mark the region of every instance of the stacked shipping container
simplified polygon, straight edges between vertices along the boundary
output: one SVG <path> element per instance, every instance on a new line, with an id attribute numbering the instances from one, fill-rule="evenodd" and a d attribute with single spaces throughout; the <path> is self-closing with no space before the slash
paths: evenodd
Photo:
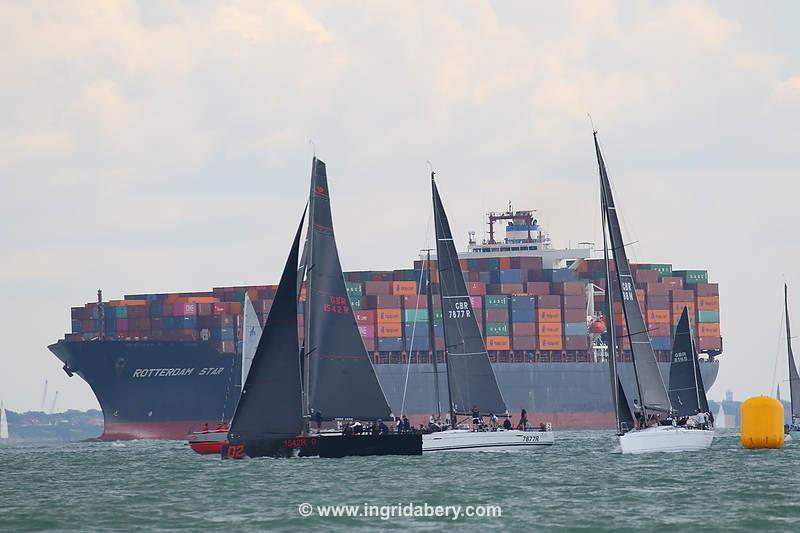
<path id="1" fill-rule="evenodd" d="M 487 349 L 495 360 L 536 361 L 567 360 L 588 361 L 592 358 L 587 327 L 587 283 L 592 283 L 605 289 L 605 267 L 602 260 L 583 260 L 571 268 L 548 270 L 542 268 L 541 257 L 505 257 L 461 259 L 466 285 L 479 326 L 485 337 Z M 263 325 L 271 307 L 277 286 L 215 288 L 211 292 L 131 295 L 122 300 L 107 302 L 101 307 L 94 302 L 72 310 L 72 333 L 67 335 L 68 340 L 84 340 L 98 337 L 211 342 L 221 352 L 234 352 L 242 331 L 242 302 L 248 294 Z M 416 261 L 410 270 L 349 272 L 345 274 L 346 290 L 367 350 L 375 353 L 375 362 L 412 360 L 428 361 L 432 341 L 440 352 L 444 346 L 441 307 L 438 296 L 433 297 L 434 339 L 430 337 L 426 271 L 424 261 Z M 684 308 L 688 308 L 700 350 L 717 353 L 722 351 L 718 285 L 707 281 L 707 272 L 698 270 L 673 271 L 670 264 L 633 265 L 636 291 L 654 347 L 663 361 L 668 358 L 675 327 Z M 621 307 L 613 309 L 623 350 L 629 350 Z M 435 296 L 438 292 L 438 274 L 433 260 L 431 279 Z M 594 304 L 598 311 L 604 310 L 604 296 L 596 294 Z M 306 292 L 302 289 L 298 312 L 303 313 Z M 298 336 L 303 339 L 303 315 L 299 319 Z"/>

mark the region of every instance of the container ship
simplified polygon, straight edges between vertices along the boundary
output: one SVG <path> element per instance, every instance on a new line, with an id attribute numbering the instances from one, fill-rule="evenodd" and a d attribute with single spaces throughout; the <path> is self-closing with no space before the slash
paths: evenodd
<path id="1" fill-rule="evenodd" d="M 469 293 L 506 404 L 515 414 L 526 408 L 530 420 L 552 423 L 555 428 L 611 428 L 613 424 L 604 316 L 615 312 L 616 324 L 624 324 L 621 308 L 607 309 L 604 260 L 592 258 L 592 243 L 557 249 L 531 210 L 515 211 L 510 205 L 508 211 L 488 213 L 488 238 L 478 242 L 471 231 L 466 252 L 459 255 Z M 63 362 L 64 372 L 84 378 L 95 394 L 105 417 L 101 440 L 148 439 L 180 439 L 206 424 L 215 425 L 232 417 L 247 369 L 245 339 L 259 333 L 271 308 L 277 285 L 220 287 L 204 292 L 126 295 L 120 300 L 104 301 L 99 290 L 97 300 L 71 309 L 72 331 L 48 348 Z M 439 298 L 434 296 L 432 310 L 427 310 L 427 260 L 432 261 L 430 288 L 438 295 L 438 278 L 434 258 L 421 255 L 412 268 L 389 271 L 361 271 L 344 273 L 349 300 L 336 304 L 351 308 L 389 403 L 396 414 L 405 413 L 417 424 L 447 404 L 444 348 Z M 707 391 L 714 383 L 722 350 L 718 284 L 709 282 L 706 270 L 673 270 L 672 264 L 634 264 L 636 291 L 666 384 L 674 329 L 684 308 L 688 307 L 699 351 L 705 355 L 701 369 Z M 633 393 L 634 381 L 626 330 L 618 327 L 622 384 Z M 298 338 L 302 343 L 304 288 L 300 291 Z M 495 238 L 495 224 L 503 224 L 505 238 Z M 435 398 L 436 379 L 443 397 Z M 246 319 L 251 305 L 257 318 Z"/>

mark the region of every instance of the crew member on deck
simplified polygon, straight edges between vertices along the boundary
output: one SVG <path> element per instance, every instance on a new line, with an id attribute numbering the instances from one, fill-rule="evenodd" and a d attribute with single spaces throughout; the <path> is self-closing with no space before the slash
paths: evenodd
<path id="1" fill-rule="evenodd" d="M 643 426 L 642 414 L 642 410 L 640 405 L 638 399 L 634 399 L 633 404 L 633 411 L 636 427 L 636 429 L 641 429 Z"/>
<path id="2" fill-rule="evenodd" d="M 516 429 L 524 431 L 527 430 L 528 426 L 527 412 L 526 409 L 522 409 L 521 412 L 520 420 Z"/>
<path id="3" fill-rule="evenodd" d="M 481 423 L 480 414 L 480 410 L 478 406 L 475 404 L 472 408 L 471 412 L 472 416 L 473 430 L 477 430 L 479 427 Z"/>
<path id="4" fill-rule="evenodd" d="M 510 420 L 510 418 L 505 418 L 504 422 L 503 423 L 503 428 L 506 430 L 511 430 L 512 428 L 512 424 Z"/>

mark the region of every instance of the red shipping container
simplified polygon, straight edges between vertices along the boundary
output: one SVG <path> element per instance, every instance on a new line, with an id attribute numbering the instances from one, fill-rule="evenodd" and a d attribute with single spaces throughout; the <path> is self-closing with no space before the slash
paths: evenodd
<path id="1" fill-rule="evenodd" d="M 357 324 L 362 325 L 375 325 L 375 310 L 356 310 L 354 312 Z"/>
<path id="2" fill-rule="evenodd" d="M 390 295 L 372 295 L 370 296 L 366 296 L 366 307 L 370 309 L 376 309 L 391 308 L 389 309 L 400 308 L 402 305 L 402 297 Z"/>
<path id="3" fill-rule="evenodd" d="M 526 293 L 530 295 L 539 296 L 550 295 L 550 283 L 541 281 L 530 281 L 526 283 Z"/>
<path id="4" fill-rule="evenodd" d="M 224 303 L 214 303 L 213 306 L 213 314 L 216 315 L 221 315 L 226 313 L 226 307 Z"/>
<path id="5" fill-rule="evenodd" d="M 542 295 L 537 297 L 536 306 L 537 309 L 554 309 L 561 310 L 561 297 L 557 295 Z"/>
<path id="6" fill-rule="evenodd" d="M 471 296 L 470 299 L 472 307 L 475 310 L 482 309 L 483 307 L 483 298 L 480 296 Z"/>
<path id="7" fill-rule="evenodd" d="M 472 296 L 479 296 L 487 294 L 486 284 L 478 281 L 476 282 L 471 281 L 466 284 L 467 293 Z"/>
<path id="8" fill-rule="evenodd" d="M 654 283 L 658 282 L 658 272 L 653 270 L 637 270 L 634 274 L 634 279 L 636 283 L 640 283 L 644 284 L 649 283 Z"/>
<path id="9" fill-rule="evenodd" d="M 364 344 L 367 351 L 371 352 L 376 350 L 376 340 L 373 336 L 368 338 L 362 338 Z"/>
<path id="10" fill-rule="evenodd" d="M 536 270 L 540 271 L 543 270 L 543 257 L 512 257 L 510 260 L 510 268 L 514 269 L 527 270 Z"/>
<path id="11" fill-rule="evenodd" d="M 589 341 L 587 336 L 565 336 L 564 349 L 567 350 L 589 350 Z"/>
<path id="12" fill-rule="evenodd" d="M 562 307 L 565 309 L 581 309 L 585 310 L 587 306 L 586 295 L 582 294 L 583 295 L 566 295 L 562 296 Z"/>
<path id="13" fill-rule="evenodd" d="M 406 296 L 402 297 L 403 305 L 404 309 L 427 309 L 427 295 L 423 294 L 411 296 Z"/>
<path id="14" fill-rule="evenodd" d="M 680 289 L 673 289 L 671 292 L 671 298 L 673 302 L 694 302 L 695 298 L 694 291 L 690 290 Z"/>
<path id="15" fill-rule="evenodd" d="M 358 325 L 359 332 L 363 338 L 364 337 L 371 338 L 375 336 L 375 325 Z"/>
<path id="16" fill-rule="evenodd" d="M 683 289 L 683 279 L 678 277 L 674 277 L 666 276 L 661 279 L 661 283 L 668 285 L 671 289 Z"/>
<path id="17" fill-rule="evenodd" d="M 646 292 L 648 297 L 653 296 L 668 296 L 670 287 L 662 283 L 646 283 Z"/>
<path id="18" fill-rule="evenodd" d="M 485 308 L 484 310 L 483 308 L 485 320 L 488 323 L 500 323 L 509 321 L 509 313 L 507 309 L 503 309 Z"/>
<path id="19" fill-rule="evenodd" d="M 535 337 L 537 333 L 537 327 L 536 323 L 530 322 L 518 322 L 512 324 L 512 332 L 514 337 L 522 336 L 525 337 Z"/>
<path id="20" fill-rule="evenodd" d="M 671 303 L 669 297 L 664 295 L 654 296 L 647 295 L 646 300 L 646 306 L 648 309 L 652 309 L 667 310 L 671 309 Z"/>
<path id="21" fill-rule="evenodd" d="M 555 282 L 551 283 L 551 290 L 552 294 L 565 295 L 586 295 L 584 282 L 576 281 L 571 282 Z"/>
<path id="22" fill-rule="evenodd" d="M 391 294 L 391 282 L 387 281 L 366 281 L 364 284 L 364 295 L 387 295 Z"/>
<path id="23" fill-rule="evenodd" d="M 698 297 L 713 296 L 719 296 L 719 287 L 717 283 L 700 283 L 696 285 L 696 293 Z"/>
<path id="24" fill-rule="evenodd" d="M 698 349 L 702 351 L 712 350 L 716 351 L 720 351 L 722 348 L 722 341 L 721 337 L 698 337 Z"/>
<path id="25" fill-rule="evenodd" d="M 537 350 L 537 340 L 536 336 L 528 335 L 514 335 L 512 339 L 512 346 L 514 350 Z"/>
<path id="26" fill-rule="evenodd" d="M 582 322 L 586 320 L 586 307 L 582 308 L 568 308 L 563 310 L 563 319 L 565 323 L 577 323 Z"/>
<path id="27" fill-rule="evenodd" d="M 116 328 L 118 332 L 127 332 L 129 328 L 128 319 L 116 319 Z"/>

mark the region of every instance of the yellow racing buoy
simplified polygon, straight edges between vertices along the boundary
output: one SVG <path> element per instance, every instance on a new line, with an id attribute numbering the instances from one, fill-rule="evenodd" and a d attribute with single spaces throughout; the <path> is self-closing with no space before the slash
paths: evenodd
<path id="1" fill-rule="evenodd" d="M 763 396 L 746 399 L 742 404 L 740 413 L 741 419 L 741 442 L 742 446 L 749 449 L 770 448 L 781 448 L 784 443 L 784 406 L 774 398 Z"/>

